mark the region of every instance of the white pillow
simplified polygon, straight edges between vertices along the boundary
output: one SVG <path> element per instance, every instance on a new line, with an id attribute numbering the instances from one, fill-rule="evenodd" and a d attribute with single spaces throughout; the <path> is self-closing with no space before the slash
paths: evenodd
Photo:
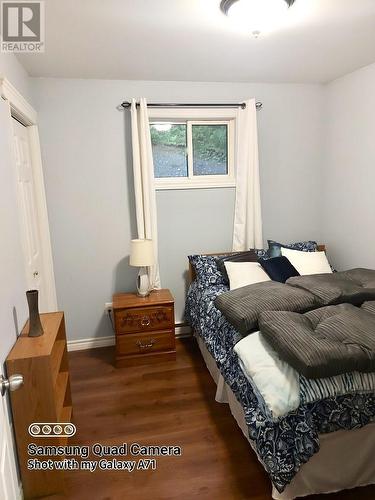
<path id="1" fill-rule="evenodd" d="M 319 252 L 307 252 L 289 249 L 281 247 L 281 251 L 282 255 L 288 258 L 291 263 L 299 273 L 301 275 L 306 275 L 328 273 L 333 273 L 326 256 L 324 251 Z"/>
<path id="2" fill-rule="evenodd" d="M 225 262 L 226 270 L 229 278 L 230 286 L 231 290 L 246 286 L 252 284 L 260 282 L 269 281 L 270 278 L 259 263 L 255 262 Z"/>

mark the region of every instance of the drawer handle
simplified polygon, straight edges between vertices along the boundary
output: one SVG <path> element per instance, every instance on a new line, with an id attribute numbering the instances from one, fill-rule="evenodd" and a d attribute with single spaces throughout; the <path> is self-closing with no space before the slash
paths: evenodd
<path id="1" fill-rule="evenodd" d="M 140 321 L 141 325 L 141 326 L 145 327 L 150 325 L 150 318 L 148 316 L 144 316 L 143 318 L 142 316 L 141 323 Z"/>
<path id="2" fill-rule="evenodd" d="M 145 349 L 152 348 L 156 342 L 156 340 L 151 338 L 147 344 L 143 344 L 142 341 L 137 341 L 136 344 L 139 348 L 140 349 Z"/>

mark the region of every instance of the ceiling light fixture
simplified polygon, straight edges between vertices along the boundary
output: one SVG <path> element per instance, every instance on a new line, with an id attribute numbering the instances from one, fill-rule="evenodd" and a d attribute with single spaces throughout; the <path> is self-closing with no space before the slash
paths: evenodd
<path id="1" fill-rule="evenodd" d="M 288 10 L 295 2 L 295 0 L 222 0 L 220 4 L 220 8 L 224 14 L 240 27 L 246 28 L 246 30 L 251 32 L 257 38 L 261 33 L 271 31 L 282 25 L 285 20 Z"/>

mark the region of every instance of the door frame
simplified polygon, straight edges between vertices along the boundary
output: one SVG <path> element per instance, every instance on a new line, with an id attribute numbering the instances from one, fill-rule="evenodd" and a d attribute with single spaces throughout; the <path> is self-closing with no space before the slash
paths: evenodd
<path id="1" fill-rule="evenodd" d="M 27 128 L 29 140 L 35 195 L 36 206 L 40 231 L 40 241 L 42 253 L 42 269 L 44 281 L 46 298 L 45 302 L 47 311 L 57 311 L 57 299 L 50 234 L 43 171 L 38 126 L 38 114 L 28 102 L 6 78 L 0 78 L 0 97 L 7 101 L 9 108 L 9 119 L 15 118 Z"/>

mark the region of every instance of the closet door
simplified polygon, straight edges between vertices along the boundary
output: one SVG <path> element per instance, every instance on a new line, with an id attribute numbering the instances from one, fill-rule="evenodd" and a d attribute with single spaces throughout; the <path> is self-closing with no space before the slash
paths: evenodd
<path id="1" fill-rule="evenodd" d="M 29 289 L 38 289 L 40 292 L 40 303 L 43 304 L 45 293 L 45 288 L 43 278 L 43 260 L 37 209 L 30 150 L 28 132 L 26 127 L 13 118 L 12 120 L 13 130 L 15 163 L 17 184 L 19 213 L 21 236 L 25 260 L 26 272 L 26 277 Z"/>

